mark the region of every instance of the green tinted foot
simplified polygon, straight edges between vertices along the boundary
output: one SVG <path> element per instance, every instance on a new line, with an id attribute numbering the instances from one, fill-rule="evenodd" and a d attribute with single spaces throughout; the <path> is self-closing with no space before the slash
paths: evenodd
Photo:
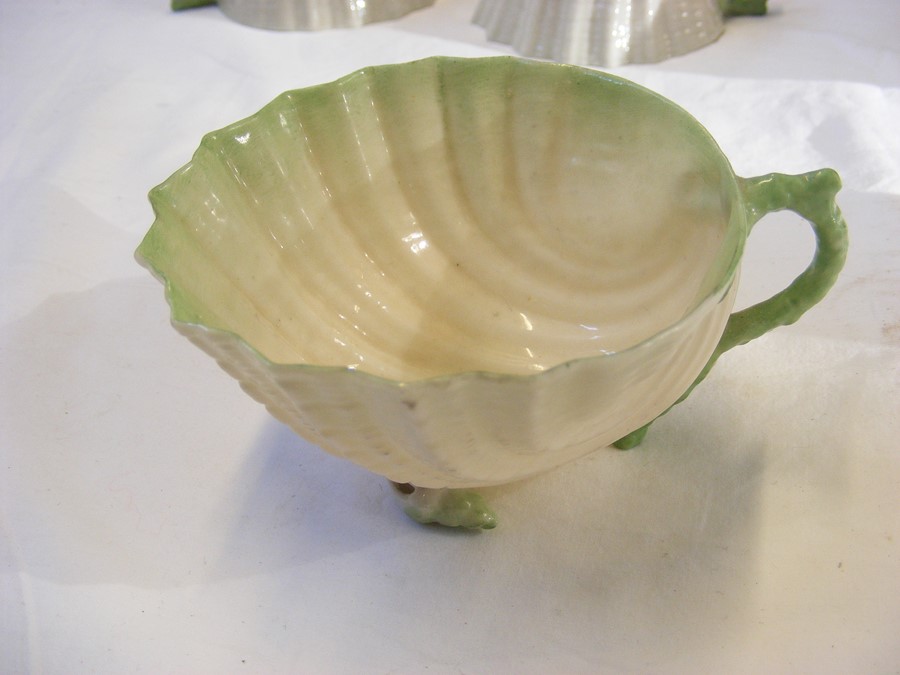
<path id="1" fill-rule="evenodd" d="M 725 16 L 751 15 L 763 15 L 767 13 L 767 0 L 721 0 L 723 12 Z"/>
<path id="2" fill-rule="evenodd" d="M 616 441 L 613 445 L 617 448 L 623 450 L 631 449 L 641 444 L 648 432 L 650 426 L 649 424 L 636 430 Z"/>
<path id="3" fill-rule="evenodd" d="M 461 527 L 471 529 L 493 529 L 497 524 L 496 516 L 479 494 L 467 490 L 455 489 L 436 489 L 422 488 L 406 484 L 393 483 L 404 504 L 404 512 L 415 521 L 422 523 L 434 523 L 450 527 Z"/>
<path id="4" fill-rule="evenodd" d="M 199 7 L 216 4 L 216 0 L 171 0 L 171 7 L 173 11 L 179 11 Z"/>

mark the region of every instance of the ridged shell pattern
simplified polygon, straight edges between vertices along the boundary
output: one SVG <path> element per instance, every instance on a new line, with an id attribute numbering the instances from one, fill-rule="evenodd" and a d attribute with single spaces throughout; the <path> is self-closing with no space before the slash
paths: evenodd
<path id="1" fill-rule="evenodd" d="M 261 28 L 280 30 L 322 30 L 336 28 L 356 28 L 371 23 L 395 19 L 415 10 L 431 6 L 435 0 L 217 0 L 221 10 L 230 18 L 241 23 Z"/>
<path id="2" fill-rule="evenodd" d="M 192 161 L 150 194 L 157 218 L 136 256 L 165 282 L 175 327 L 209 353 L 276 417 L 321 447 L 395 480 L 427 487 L 456 487 L 503 483 L 543 471 L 610 443 L 658 416 L 684 392 L 709 358 L 731 309 L 745 220 L 731 168 L 701 126 L 669 102 L 624 80 L 579 68 L 508 59 L 439 59 L 369 68 L 331 84 L 285 93 L 253 117 L 206 136 Z"/>
<path id="3" fill-rule="evenodd" d="M 657 62 L 698 49 L 716 40 L 724 32 L 723 17 L 719 0 L 480 0 L 472 21 L 485 28 L 489 40 L 511 45 L 519 54 L 574 64 L 613 67 L 629 63 L 646 63 Z"/>

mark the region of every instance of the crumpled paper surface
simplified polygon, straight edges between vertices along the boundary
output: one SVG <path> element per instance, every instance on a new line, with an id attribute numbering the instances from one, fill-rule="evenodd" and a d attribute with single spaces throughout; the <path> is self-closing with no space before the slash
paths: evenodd
<path id="1" fill-rule="evenodd" d="M 512 673 L 895 672 L 900 665 L 900 443 L 900 49 L 895 42 L 900 10 L 894 1 L 770 0 L 770 16 L 729 20 L 723 38 L 703 50 L 663 63 L 615 70 L 679 103 L 706 125 L 742 176 L 835 167 L 845 182 L 838 199 L 852 232 L 850 257 L 834 291 L 798 322 L 727 354 L 693 396 L 655 424 L 643 446 L 628 452 L 605 449 L 543 477 L 484 491 L 502 518 L 498 530 L 479 534 L 420 527 L 406 520 L 386 481 L 313 448 L 273 420 L 207 357 L 170 329 L 161 286 L 133 262 L 132 252 L 153 218 L 144 193 L 189 159 L 202 134 L 255 111 L 283 90 L 328 81 L 365 65 L 443 54 L 467 56 L 511 53 L 468 23 L 474 0 L 442 0 L 397 22 L 323 33 L 272 33 L 234 24 L 213 7 L 173 15 L 160 3 L 102 1 L 88 4 L 6 3 L 0 10 L 0 198 L 5 209 L 0 242 L 0 666 L 3 672 Z M 814 245 L 808 226 L 788 212 L 761 220 L 748 241 L 738 305 L 759 301 L 784 287 L 808 262 Z"/>

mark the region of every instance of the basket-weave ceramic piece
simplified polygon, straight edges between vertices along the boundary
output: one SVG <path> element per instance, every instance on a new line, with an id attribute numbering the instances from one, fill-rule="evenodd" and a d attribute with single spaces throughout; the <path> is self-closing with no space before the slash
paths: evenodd
<path id="1" fill-rule="evenodd" d="M 528 56 L 575 64 L 612 67 L 630 63 L 647 63 L 660 61 L 696 50 L 716 40 L 724 30 L 723 16 L 729 13 L 765 13 L 765 0 L 730 0 L 481 0 L 473 19 L 474 23 L 484 27 L 490 40 L 513 46 L 518 53 Z"/>
<path id="2" fill-rule="evenodd" d="M 435 0 L 172 0 L 173 9 L 177 10 L 217 3 L 225 15 L 239 23 L 260 28 L 279 30 L 301 30 L 310 31 L 341 28 L 358 28 L 367 24 L 396 19 L 415 10 L 431 6 Z"/>

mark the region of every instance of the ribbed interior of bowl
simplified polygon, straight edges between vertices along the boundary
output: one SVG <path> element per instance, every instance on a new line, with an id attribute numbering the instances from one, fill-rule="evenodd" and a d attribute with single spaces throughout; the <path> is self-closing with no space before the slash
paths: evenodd
<path id="1" fill-rule="evenodd" d="M 157 219 L 137 251 L 138 258 L 165 281 L 174 320 L 234 333 L 271 362 L 350 367 L 388 378 L 407 381 L 466 371 L 529 374 L 567 361 L 629 349 L 678 322 L 728 282 L 742 240 L 729 224 L 736 207 L 733 173 L 707 133 L 689 115 L 654 94 L 610 76 L 566 66 L 496 59 L 440 59 L 368 68 L 331 84 L 285 93 L 254 116 L 206 136 L 191 162 L 150 193 Z"/>

